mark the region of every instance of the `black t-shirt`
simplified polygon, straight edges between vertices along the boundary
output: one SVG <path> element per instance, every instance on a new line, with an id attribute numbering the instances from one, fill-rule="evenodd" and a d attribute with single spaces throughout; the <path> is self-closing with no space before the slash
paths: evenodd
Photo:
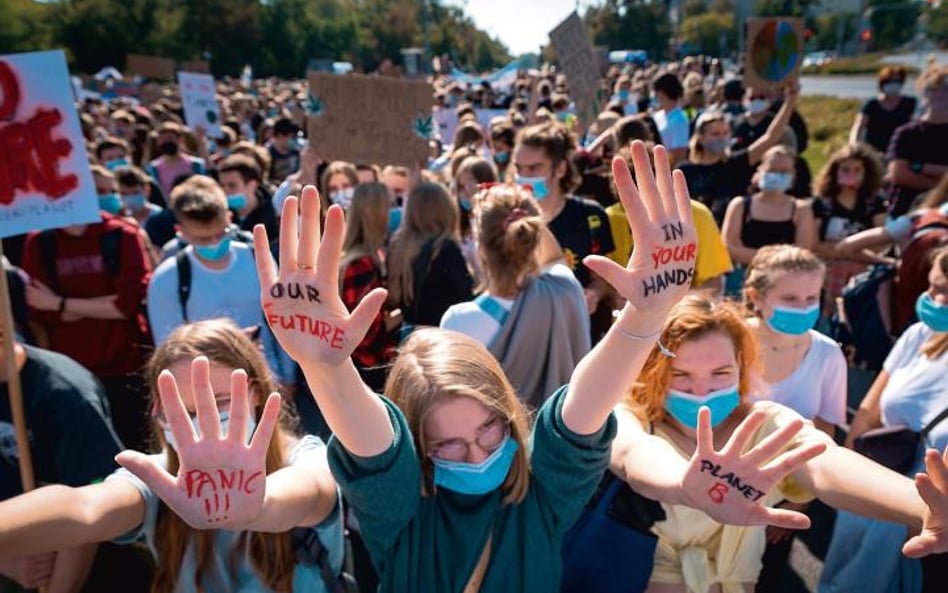
<path id="1" fill-rule="evenodd" d="M 550 229 L 562 247 L 567 263 L 580 283 L 585 287 L 592 281 L 590 273 L 581 260 L 588 255 L 606 255 L 612 252 L 615 248 L 607 215 L 602 207 L 597 202 L 568 196 L 563 209 L 549 224 Z"/>
<path id="2" fill-rule="evenodd" d="M 820 241 L 838 241 L 866 229 L 873 227 L 873 219 L 876 215 L 885 212 L 885 204 L 880 196 L 866 201 L 858 201 L 855 207 L 851 210 L 847 209 L 838 202 L 830 198 L 815 198 L 812 203 L 813 213 L 819 225 L 818 234 Z"/>
<path id="3" fill-rule="evenodd" d="M 917 101 L 914 97 L 902 96 L 894 109 L 890 110 L 884 107 L 878 98 L 871 99 L 863 105 L 861 112 L 868 120 L 866 127 L 866 142 L 883 154 L 887 151 L 890 140 L 896 129 L 910 121 L 916 109 Z"/>
<path id="4" fill-rule="evenodd" d="M 910 163 L 931 163 L 939 165 L 948 165 L 948 152 L 945 147 L 948 136 L 948 123 L 933 123 L 922 120 L 915 120 L 896 129 L 889 146 L 887 156 L 888 160 L 903 159 Z M 894 217 L 900 216 L 908 212 L 914 200 L 923 191 L 895 184 L 888 184 L 890 215 Z"/>
<path id="5" fill-rule="evenodd" d="M 684 173 L 691 198 L 701 202 L 711 210 L 719 226 L 723 223 L 724 215 L 728 204 L 732 198 L 747 193 L 754 170 L 750 163 L 747 150 L 740 150 L 731 154 L 726 160 L 711 164 L 699 164 L 688 161 L 681 163 L 678 167 Z"/>
<path id="6" fill-rule="evenodd" d="M 55 352 L 24 346 L 28 357 L 20 373 L 26 419 L 29 430 L 36 480 L 40 483 L 57 483 L 76 487 L 90 484 L 105 477 L 117 468 L 114 457 L 123 448 L 111 425 L 108 403 L 102 386 L 89 371 L 70 358 Z M 6 382 L 0 384 L 0 500 L 20 494 L 16 444 Z"/>
<path id="7" fill-rule="evenodd" d="M 433 258 L 425 257 L 424 249 L 412 262 L 413 279 L 416 287 L 420 286 L 420 290 L 414 290 L 415 302 L 411 305 L 403 303 L 401 307 L 405 320 L 415 325 L 439 327 L 442 316 L 450 306 L 473 299 L 474 282 L 460 248 L 454 240 L 444 240 L 435 250 Z"/>
<path id="8" fill-rule="evenodd" d="M 281 152 L 272 144 L 268 144 L 267 147 L 271 158 L 270 175 L 270 181 L 276 184 L 280 183 L 291 174 L 299 170 L 301 154 L 297 148 L 293 147 L 286 153 Z"/>
<path id="9" fill-rule="evenodd" d="M 778 101 L 773 104 L 765 117 L 754 126 L 744 117 L 736 118 L 732 127 L 734 142 L 732 146 L 734 150 L 749 148 L 752 143 L 765 134 L 777 111 L 782 103 Z M 789 127 L 795 132 L 798 154 L 802 154 L 808 146 L 808 131 L 805 121 L 795 110 L 790 116 Z"/>

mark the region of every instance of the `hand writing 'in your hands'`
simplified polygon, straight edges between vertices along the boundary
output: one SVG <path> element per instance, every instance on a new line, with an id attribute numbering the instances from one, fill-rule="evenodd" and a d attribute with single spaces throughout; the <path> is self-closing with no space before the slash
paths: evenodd
<path id="1" fill-rule="evenodd" d="M 269 252 L 267 233 L 262 225 L 255 227 L 254 234 L 257 268 L 262 290 L 261 300 L 267 322 L 283 348 L 297 362 L 337 365 L 346 360 L 363 338 L 386 298 L 386 291 L 378 288 L 367 294 L 350 315 L 339 297 L 339 264 L 344 234 L 344 214 L 339 206 L 333 206 L 327 211 L 325 234 L 320 238 L 320 202 L 318 193 L 313 186 L 305 186 L 300 199 L 291 196 L 284 202 L 280 233 L 280 267 L 278 272 Z M 301 210 L 302 224 L 297 227 Z"/>
<path id="2" fill-rule="evenodd" d="M 173 476 L 151 457 L 134 451 L 124 451 L 117 456 L 117 461 L 147 484 L 182 520 L 195 529 L 241 529 L 258 516 L 264 500 L 266 481 L 266 453 L 279 418 L 281 399 L 275 392 L 268 397 L 258 426 L 248 446 L 248 420 L 252 413 L 246 372 L 235 370 L 231 376 L 230 412 L 227 435 L 222 435 L 219 411 L 210 382 L 209 362 L 205 357 L 198 357 L 193 361 L 191 369 L 199 436 L 195 432 L 190 415 L 182 402 L 174 376 L 167 369 L 159 376 L 158 387 L 163 411 L 176 444 L 175 448 L 180 462 L 177 476 Z"/>
<path id="3" fill-rule="evenodd" d="M 807 529 L 810 524 L 808 517 L 800 512 L 763 506 L 766 493 L 783 478 L 810 460 L 824 452 L 826 447 L 824 443 L 807 443 L 777 455 L 803 427 L 803 422 L 799 420 L 787 424 L 765 438 L 755 446 L 746 451 L 753 436 L 767 419 L 763 411 L 752 412 L 736 429 L 722 450 L 715 452 L 709 410 L 704 406 L 699 413 L 696 449 L 682 483 L 682 489 L 688 505 L 702 510 L 719 523 L 741 525 L 771 525 L 791 529 Z"/>
<path id="4" fill-rule="evenodd" d="M 636 176 L 633 182 L 627 163 L 617 156 L 613 161 L 613 175 L 635 242 L 635 247 L 627 266 L 623 267 L 607 258 L 599 256 L 588 256 L 583 262 L 613 286 L 635 311 L 664 313 L 686 293 L 693 279 L 697 245 L 689 196 L 684 176 L 680 171 L 671 171 L 666 150 L 661 146 L 655 146 L 654 153 L 655 168 L 653 172 L 646 147 L 641 141 L 634 141 L 631 146 L 632 159 Z"/>

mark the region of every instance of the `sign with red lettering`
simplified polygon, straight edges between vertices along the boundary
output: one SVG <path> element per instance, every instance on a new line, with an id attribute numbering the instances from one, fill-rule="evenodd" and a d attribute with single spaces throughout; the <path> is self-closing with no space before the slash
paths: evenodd
<path id="1" fill-rule="evenodd" d="M 73 93 L 64 53 L 60 50 L 0 56 L 0 238 L 32 231 L 96 222 L 101 220 L 96 192 L 78 116 L 73 103 Z"/>
<path id="2" fill-rule="evenodd" d="M 199 126 L 203 127 L 208 135 L 213 138 L 219 138 L 221 134 L 220 112 L 216 97 L 216 85 L 212 75 L 186 72 L 178 72 L 178 78 L 179 86 L 186 123 L 194 130 Z"/>

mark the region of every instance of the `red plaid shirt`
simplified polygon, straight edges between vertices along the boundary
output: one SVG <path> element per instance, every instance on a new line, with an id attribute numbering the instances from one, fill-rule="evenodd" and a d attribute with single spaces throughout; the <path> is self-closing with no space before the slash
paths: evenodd
<path id="1" fill-rule="evenodd" d="M 383 277 L 380 269 L 372 257 L 366 255 L 351 261 L 345 269 L 343 275 L 341 296 L 346 307 L 351 312 L 365 296 L 375 288 L 384 287 Z M 353 353 L 352 358 L 357 365 L 363 368 L 367 368 L 386 364 L 394 357 L 396 345 L 395 336 L 385 330 L 384 316 L 388 313 L 384 305 L 369 329 L 365 337 Z"/>

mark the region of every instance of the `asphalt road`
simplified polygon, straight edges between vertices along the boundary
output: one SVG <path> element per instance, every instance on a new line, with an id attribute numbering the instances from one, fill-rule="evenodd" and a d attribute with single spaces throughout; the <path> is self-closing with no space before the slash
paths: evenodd
<path id="1" fill-rule="evenodd" d="M 826 95 L 864 100 L 874 97 L 878 91 L 876 77 L 867 75 L 847 76 L 828 75 L 824 76 L 805 76 L 801 76 L 801 90 L 804 95 Z M 928 56 L 934 54 L 941 64 L 948 63 L 948 51 L 938 51 L 936 52 L 919 52 L 887 56 L 882 62 L 909 66 L 913 66 L 920 69 L 924 68 Z M 914 77 L 909 77 L 905 89 L 907 93 L 914 94 Z"/>

